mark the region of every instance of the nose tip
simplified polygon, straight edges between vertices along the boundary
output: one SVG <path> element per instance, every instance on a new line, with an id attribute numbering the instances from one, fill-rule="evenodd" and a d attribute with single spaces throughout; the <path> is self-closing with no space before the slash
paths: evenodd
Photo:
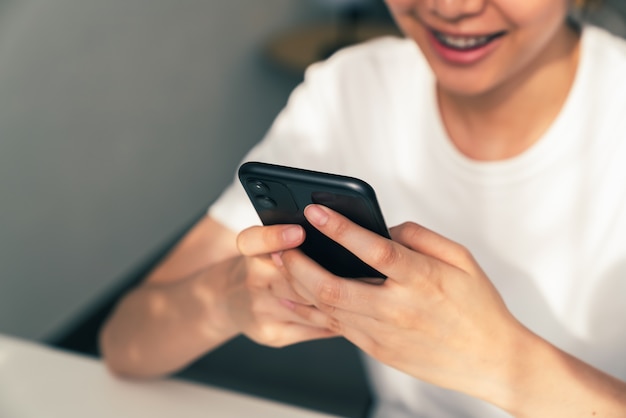
<path id="1" fill-rule="evenodd" d="M 435 14 L 441 18 L 448 20 L 457 20 L 461 18 L 478 14 L 484 9 L 484 0 L 428 0 L 428 8 L 430 12 Z"/>

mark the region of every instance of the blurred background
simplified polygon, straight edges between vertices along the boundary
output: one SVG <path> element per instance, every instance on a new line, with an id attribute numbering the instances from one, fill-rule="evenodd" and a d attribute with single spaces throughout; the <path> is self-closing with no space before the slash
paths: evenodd
<path id="1" fill-rule="evenodd" d="M 102 295 L 109 293 L 142 263 L 199 216 L 232 178 L 237 163 L 247 149 L 261 138 L 302 74 L 268 58 L 264 52 L 284 32 L 337 18 L 337 6 L 328 0 L 239 0 L 217 1 L 182 0 L 3 0 L 0 4 L 0 332 L 33 339 L 53 338 Z M 356 2 L 341 2 L 341 9 Z"/>
<path id="2" fill-rule="evenodd" d="M 0 333 L 43 341 L 57 340 L 93 312 L 93 307 L 128 284 L 202 214 L 232 177 L 239 158 L 261 138 L 301 77 L 305 65 L 330 53 L 336 48 L 374 35 L 395 32 L 381 0 L 175 0 L 4 0 L 0 2 Z M 614 0 L 592 13 L 590 18 L 625 36 L 626 0 Z"/>

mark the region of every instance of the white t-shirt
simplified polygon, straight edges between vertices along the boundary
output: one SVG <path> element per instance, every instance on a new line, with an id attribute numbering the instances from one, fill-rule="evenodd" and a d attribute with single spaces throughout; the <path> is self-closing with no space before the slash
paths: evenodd
<path id="1" fill-rule="evenodd" d="M 584 28 L 580 64 L 573 88 L 559 116 L 539 141 L 518 157 L 494 162 L 477 162 L 462 155 L 449 140 L 438 112 L 432 73 L 416 45 L 410 40 L 386 38 L 343 50 L 325 62 L 312 66 L 263 141 L 244 158 L 361 177 L 375 188 L 388 226 L 410 220 L 422 224 L 468 247 L 504 298 L 510 310 L 522 323 L 560 348 L 621 379 L 626 379 L 626 170 L 626 42 L 594 27 Z M 464 395 L 427 384 L 366 357 L 377 400 L 375 417 L 488 417 L 507 416 L 499 409 Z M 237 180 L 209 210 L 211 216 L 236 231 L 260 222 Z"/>

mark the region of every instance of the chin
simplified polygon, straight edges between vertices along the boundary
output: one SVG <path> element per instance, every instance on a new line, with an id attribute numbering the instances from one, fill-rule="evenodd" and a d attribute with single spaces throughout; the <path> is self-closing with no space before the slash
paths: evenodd
<path id="1" fill-rule="evenodd" d="M 460 96 L 469 98 L 472 97 L 479 97 L 495 89 L 495 85 L 491 82 L 486 82 L 485 80 L 472 77 L 448 77 L 450 78 L 437 77 L 437 84 L 440 90 L 444 91 L 449 94 L 455 96 Z"/>
<path id="2" fill-rule="evenodd" d="M 454 65 L 442 62 L 436 57 L 426 53 L 427 60 L 440 88 L 455 95 L 466 96 L 479 96 L 496 89 L 510 74 L 507 64 L 503 64 L 492 57 L 470 66 Z"/>

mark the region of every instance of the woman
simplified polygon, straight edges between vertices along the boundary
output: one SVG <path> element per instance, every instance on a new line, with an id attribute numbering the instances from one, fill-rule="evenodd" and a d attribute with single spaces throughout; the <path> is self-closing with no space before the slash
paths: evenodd
<path id="1" fill-rule="evenodd" d="M 122 301 L 102 332 L 102 348 L 110 368 L 123 375 L 152 376 L 174 371 L 241 332 L 259 343 L 278 346 L 341 334 L 365 351 L 377 398 L 374 414 L 383 417 L 410 416 L 626 416 L 626 330 L 618 321 L 626 316 L 626 192 L 626 89 L 621 79 L 626 72 L 626 44 L 596 28 L 580 28 L 568 21 L 569 0 L 386 0 L 407 40 L 383 39 L 342 51 L 324 63 L 313 66 L 264 140 L 246 158 L 362 177 L 374 186 L 391 229 L 392 241 L 372 235 L 324 207 L 312 205 L 305 210 L 309 222 L 389 277 L 381 287 L 334 277 L 294 250 L 305 236 L 298 226 L 256 227 L 257 218 L 241 189 L 235 183 L 146 282 Z"/>

